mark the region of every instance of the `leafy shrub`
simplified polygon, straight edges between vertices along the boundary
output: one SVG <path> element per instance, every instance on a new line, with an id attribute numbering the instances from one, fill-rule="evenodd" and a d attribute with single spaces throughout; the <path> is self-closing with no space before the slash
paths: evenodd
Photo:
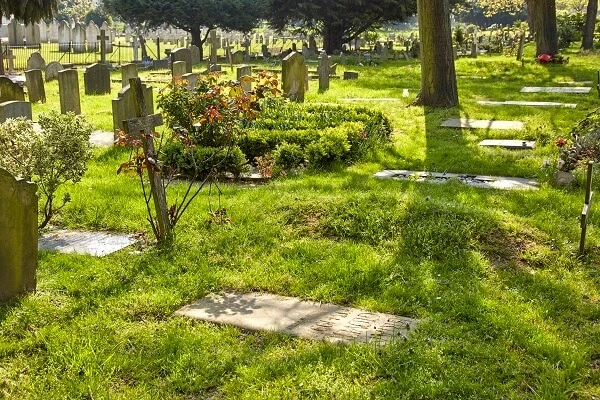
<path id="1" fill-rule="evenodd" d="M 582 35 L 585 24 L 585 14 L 581 13 L 557 13 L 557 23 L 558 45 L 561 49 L 567 48 L 574 42 L 578 42 L 582 40 Z"/>
<path id="2" fill-rule="evenodd" d="M 299 167 L 304 163 L 305 159 L 305 154 L 301 146 L 297 144 L 284 142 L 282 144 L 278 145 L 276 149 L 273 153 L 274 164 L 278 169 L 283 170 L 288 170 Z"/>
<path id="3" fill-rule="evenodd" d="M 164 145 L 162 160 L 164 164 L 177 171 L 177 173 L 191 179 L 203 179 L 212 173 L 219 175 L 230 173 L 237 177 L 247 170 L 247 161 L 241 150 L 236 146 L 229 148 L 205 147 L 199 146 L 194 148 L 193 153 L 185 149 L 182 143 L 174 141 L 170 141 Z"/>
<path id="4" fill-rule="evenodd" d="M 73 183 L 79 182 L 87 169 L 86 163 L 92 156 L 89 141 L 92 128 L 83 116 L 77 116 L 72 113 L 62 114 L 52 112 L 46 115 L 40 115 L 39 122 L 41 129 L 39 133 L 34 131 L 32 122 L 22 118 L 16 119 L 10 119 L 0 125 L 0 166 L 16 176 L 21 176 L 38 184 L 39 194 L 45 199 L 43 209 L 43 218 L 39 226 L 40 229 L 44 228 L 55 214 L 70 200 L 70 195 L 66 193 L 60 206 L 55 206 L 56 192 L 61 185 L 69 181 Z"/>
<path id="5" fill-rule="evenodd" d="M 559 161 L 559 170 L 566 171 L 574 170 L 583 161 L 591 160 L 596 162 L 600 162 L 600 108 L 587 115 L 585 119 L 578 123 L 575 128 L 571 131 L 572 140 L 561 139 L 557 140 L 556 145 L 560 148 Z"/>

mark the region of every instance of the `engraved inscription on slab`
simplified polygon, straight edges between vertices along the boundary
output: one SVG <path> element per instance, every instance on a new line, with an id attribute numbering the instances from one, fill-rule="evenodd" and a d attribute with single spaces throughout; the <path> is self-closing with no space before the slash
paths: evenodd
<path id="1" fill-rule="evenodd" d="M 235 293 L 224 293 L 210 295 L 178 310 L 175 314 L 222 324 L 229 324 L 252 330 L 270 330 L 316 340 L 322 340 L 335 343 L 368 342 L 384 344 L 397 339 L 405 339 L 411 330 L 416 328 L 417 320 L 405 317 L 373 312 L 330 304 L 324 304 L 270 294 L 258 293 L 239 294 Z"/>

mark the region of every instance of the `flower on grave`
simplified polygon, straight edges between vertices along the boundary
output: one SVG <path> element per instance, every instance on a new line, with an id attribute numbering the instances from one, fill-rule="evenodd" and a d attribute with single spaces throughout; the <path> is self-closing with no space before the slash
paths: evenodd
<path id="1" fill-rule="evenodd" d="M 552 56 L 548 54 L 544 53 L 545 54 L 540 54 L 537 58 L 540 63 L 550 63 L 552 60 Z"/>
<path id="2" fill-rule="evenodd" d="M 556 142 L 556 146 L 560 148 L 561 148 L 568 143 L 567 139 L 561 138 L 559 138 Z"/>

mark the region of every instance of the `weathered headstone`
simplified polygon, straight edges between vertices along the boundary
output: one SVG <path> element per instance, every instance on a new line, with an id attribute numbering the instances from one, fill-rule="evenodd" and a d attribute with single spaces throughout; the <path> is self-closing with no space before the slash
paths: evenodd
<path id="1" fill-rule="evenodd" d="M 283 92 L 286 97 L 293 101 L 300 102 L 304 102 L 306 71 L 305 58 L 296 52 L 292 52 L 282 60 L 282 74 Z"/>
<path id="2" fill-rule="evenodd" d="M 0 123 L 5 121 L 10 118 L 18 118 L 22 117 L 31 120 L 32 118 L 32 107 L 30 102 L 24 101 L 8 101 L 0 103 Z"/>
<path id="3" fill-rule="evenodd" d="M 103 21 L 100 28 L 100 37 L 97 38 L 100 42 L 101 50 L 102 48 L 102 43 L 104 43 L 104 45 L 105 53 L 109 53 L 112 52 L 112 43 L 113 35 L 109 26 L 107 22 Z M 105 62 L 105 60 L 101 60 L 101 62 Z M 104 31 L 104 33 L 101 32 Z"/>
<path id="4" fill-rule="evenodd" d="M 241 85 L 244 91 L 248 92 L 252 90 L 252 84 L 251 82 L 244 79 L 244 77 L 251 77 L 252 73 L 252 67 L 248 65 L 238 66 L 236 72 L 236 76 L 237 80 L 241 82 Z"/>
<path id="5" fill-rule="evenodd" d="M 58 29 L 59 31 L 59 25 L 58 23 L 55 19 L 49 24 L 48 29 L 48 39 L 50 43 L 58 43 L 59 41 L 59 34 Z"/>
<path id="6" fill-rule="evenodd" d="M 313 55 L 317 54 L 317 44 L 314 35 L 310 35 L 309 38 L 309 44 L 308 48 L 309 50 L 309 55 L 313 56 Z"/>
<path id="7" fill-rule="evenodd" d="M 98 40 L 97 38 L 100 34 L 100 30 L 96 24 L 91 20 L 87 26 L 86 25 L 85 31 L 85 35 L 87 43 L 88 51 L 92 52 L 96 52 L 98 49 Z"/>
<path id="8" fill-rule="evenodd" d="M 172 77 L 173 83 L 175 83 L 179 81 L 181 81 L 182 77 L 186 72 L 187 74 L 186 67 L 186 62 L 184 61 L 177 61 L 172 63 Z"/>
<path id="9" fill-rule="evenodd" d="M 524 87 L 519 91 L 522 93 L 559 93 L 580 94 L 586 94 L 591 91 L 591 87 Z"/>
<path id="10" fill-rule="evenodd" d="M 519 43 L 517 51 L 516 60 L 521 61 L 523 54 L 525 39 L 525 34 L 523 33 L 522 32 L 519 39 Z"/>
<path id="11" fill-rule="evenodd" d="M 71 29 L 66 21 L 61 21 L 58 27 L 58 34 L 59 52 L 66 52 L 70 51 L 71 39 Z"/>
<path id="12" fill-rule="evenodd" d="M 37 238 L 38 234 L 37 227 L 38 198 L 36 194 L 37 185 L 24 180 L 15 178 L 5 170 L 0 168 L 0 301 L 9 300 L 19 295 L 36 290 L 36 272 L 38 256 Z"/>
<path id="13" fill-rule="evenodd" d="M 328 56 L 327 56 L 326 52 L 322 52 L 319 56 L 318 64 L 319 86 L 319 92 L 325 91 L 329 89 L 329 65 L 330 61 Z"/>
<path id="14" fill-rule="evenodd" d="M 308 47 L 307 45 L 303 44 L 301 50 L 301 54 L 306 58 L 308 58 L 310 56 L 309 52 Z"/>
<path id="15" fill-rule="evenodd" d="M 244 61 L 244 51 L 240 50 L 236 51 L 232 54 L 232 63 L 235 64 L 242 64 Z"/>
<path id="16" fill-rule="evenodd" d="M 40 43 L 47 43 L 48 41 L 48 26 L 44 20 L 40 20 L 38 24 L 39 31 L 40 35 Z"/>
<path id="17" fill-rule="evenodd" d="M 198 74 L 196 73 L 187 73 L 182 75 L 182 79 L 185 83 L 186 81 L 186 86 L 189 91 L 193 91 L 196 88 L 198 80 Z"/>
<path id="18" fill-rule="evenodd" d="M 345 80 L 354 80 L 358 79 L 358 72 L 356 71 L 344 71 L 343 78 Z"/>
<path id="19" fill-rule="evenodd" d="M 25 71 L 26 83 L 28 94 L 29 101 L 32 103 L 41 102 L 46 103 L 46 98 L 44 82 L 41 69 L 32 69 Z"/>
<path id="20" fill-rule="evenodd" d="M 85 39 L 86 37 L 86 30 L 81 24 L 77 23 L 72 30 L 72 40 L 73 52 L 78 53 L 82 53 L 86 51 Z"/>
<path id="21" fill-rule="evenodd" d="M 59 62 L 55 61 L 50 61 L 52 62 L 48 63 L 45 69 L 45 81 L 47 82 L 58 78 L 58 73 L 64 69 L 64 67 Z"/>
<path id="22" fill-rule="evenodd" d="M 78 74 L 77 70 L 71 69 L 66 69 L 59 72 L 58 75 L 59 92 L 61 112 L 62 114 L 66 114 L 68 112 L 72 112 L 77 115 L 81 114 L 80 97 L 78 78 Z"/>
<path id="23" fill-rule="evenodd" d="M 24 26 L 24 34 L 27 45 L 39 45 L 40 43 L 40 26 L 34 23 L 32 23 Z"/>
<path id="24" fill-rule="evenodd" d="M 109 45 L 111 49 L 112 47 L 112 43 L 110 42 L 110 38 L 107 34 L 105 29 L 100 29 L 100 35 L 96 37 L 99 40 L 100 44 L 100 58 L 101 56 L 100 62 L 102 63 L 106 63 L 106 54 L 110 51 L 109 49 Z M 103 25 L 104 27 L 104 22 Z"/>
<path id="25" fill-rule="evenodd" d="M 133 78 L 138 77 L 138 69 L 137 64 L 132 63 L 128 63 L 121 66 L 122 83 L 122 87 L 126 87 L 129 83 L 129 79 Z"/>
<path id="26" fill-rule="evenodd" d="M 16 100 L 21 101 L 25 101 L 25 98 L 23 88 L 19 84 L 15 83 L 7 77 L 1 76 L 0 79 L 0 103 L 3 102 Z"/>
<path id="27" fill-rule="evenodd" d="M 39 52 L 33 52 L 30 56 L 27 61 L 27 69 L 30 70 L 35 69 L 44 70 L 46 66 L 45 60 L 44 59 Z"/>
<path id="28" fill-rule="evenodd" d="M 220 49 L 221 42 L 220 38 L 217 37 L 217 34 L 215 30 L 211 30 L 210 33 L 210 37 L 209 41 L 210 45 L 210 58 L 209 63 L 212 64 L 216 64 L 217 62 L 217 51 L 219 47 Z"/>
<path id="29" fill-rule="evenodd" d="M 23 31 L 23 27 L 20 23 L 13 19 L 9 22 L 8 27 L 9 45 L 14 46 L 18 46 L 23 45 L 23 38 L 24 36 Z"/>
<path id="30" fill-rule="evenodd" d="M 39 250 L 53 251 L 61 253 L 82 254 L 88 254 L 97 257 L 101 257 L 118 251 L 136 242 L 136 240 L 128 235 L 108 233 L 109 232 L 95 232 L 69 231 L 60 229 L 46 232 L 39 237 L 38 244 Z M 112 135 L 110 144 L 112 145 Z"/>
<path id="31" fill-rule="evenodd" d="M 388 51 L 389 51 L 387 46 L 385 45 L 382 47 L 381 54 L 380 58 L 382 62 L 387 62 L 388 60 L 388 55 L 389 57 Z"/>
<path id="32" fill-rule="evenodd" d="M 112 102 L 113 127 L 115 132 L 115 140 L 117 137 L 116 133 L 121 130 L 123 130 L 123 125 L 122 121 L 137 117 L 134 102 L 134 93 L 128 84 L 118 92 L 117 98 L 113 99 Z M 153 104 L 153 90 L 151 86 L 143 85 L 145 93 L 146 108 L 151 112 L 154 110 Z"/>
<path id="33" fill-rule="evenodd" d="M 268 58 L 270 56 L 268 48 L 269 47 L 265 44 L 264 43 L 261 47 L 262 54 L 263 58 Z"/>
<path id="34" fill-rule="evenodd" d="M 536 142 L 531 140 L 510 140 L 488 139 L 480 141 L 479 145 L 485 147 L 500 147 L 511 150 L 533 150 L 536 146 Z"/>
<path id="35" fill-rule="evenodd" d="M 85 68 L 84 75 L 84 89 L 86 95 L 97 95 L 110 93 L 111 89 L 110 84 L 110 72 L 106 64 L 96 63 Z"/>
<path id="36" fill-rule="evenodd" d="M 172 50 L 170 54 L 172 66 L 176 62 L 184 62 L 186 69 L 183 73 L 192 73 L 192 57 L 191 50 L 187 48 L 177 48 Z"/>
<path id="37" fill-rule="evenodd" d="M 201 60 L 200 50 L 197 46 L 193 45 L 192 44 L 189 48 L 191 55 L 191 65 L 195 65 L 200 64 Z"/>

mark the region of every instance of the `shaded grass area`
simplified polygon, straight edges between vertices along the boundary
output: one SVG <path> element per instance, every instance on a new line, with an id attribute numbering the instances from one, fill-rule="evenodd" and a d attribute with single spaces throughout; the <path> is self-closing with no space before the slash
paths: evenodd
<path id="1" fill-rule="evenodd" d="M 578 102 L 576 110 L 504 108 L 485 108 L 476 104 L 476 99 L 521 99 L 518 90 L 525 85 L 549 85 L 559 79 L 585 80 L 594 70 L 598 57 L 573 57 L 569 66 L 545 67 L 517 63 L 502 57 L 458 60 L 459 74 L 492 76 L 484 84 L 459 77 L 461 108 L 454 110 L 429 110 L 406 106 L 412 98 L 402 98 L 402 88 L 418 88 L 418 64 L 406 62 L 390 63 L 377 68 L 356 66 L 362 77 L 357 81 L 333 81 L 331 90 L 319 96 L 311 86 L 309 101 L 338 102 L 341 97 L 397 97 L 400 101 L 360 104 L 386 112 L 396 127 L 393 143 L 373 156 L 371 161 L 342 170 L 313 172 L 260 185 L 222 184 L 221 204 L 234 221 L 225 225 L 207 224 L 209 203 L 215 208 L 220 199 L 203 194 L 179 224 L 174 249 L 131 248 L 103 258 L 41 252 L 37 293 L 0 307 L 0 395 L 9 398 L 120 398 L 124 399 L 259 398 L 596 398 L 600 393 L 600 242 L 593 217 L 589 233 L 587 258 L 577 260 L 578 222 L 583 196 L 581 188 L 562 190 L 552 187 L 539 167 L 545 157 L 557 158 L 553 142 L 596 105 L 595 96 L 530 96 L 536 100 Z M 271 292 L 419 318 L 423 322 L 409 340 L 388 345 L 330 345 L 264 332 L 258 333 L 173 317 L 174 310 L 206 294 L 224 289 Z M 56 222 L 66 227 L 134 232 L 148 229 L 135 177 L 116 175 L 115 171 L 126 155 L 117 149 L 98 150 L 83 181 L 68 189 L 74 198 Z M 532 192 L 484 190 L 452 182 L 442 184 L 374 180 L 371 174 L 383 167 L 541 177 L 541 190 Z M 544 142 L 531 153 L 477 148 L 477 141 L 496 132 L 439 129 L 442 119 L 459 116 L 523 120 L 528 128 L 523 133 Z M 170 193 L 175 196 L 182 188 L 175 184 Z M 494 137 L 509 137 L 516 132 L 504 132 Z"/>

